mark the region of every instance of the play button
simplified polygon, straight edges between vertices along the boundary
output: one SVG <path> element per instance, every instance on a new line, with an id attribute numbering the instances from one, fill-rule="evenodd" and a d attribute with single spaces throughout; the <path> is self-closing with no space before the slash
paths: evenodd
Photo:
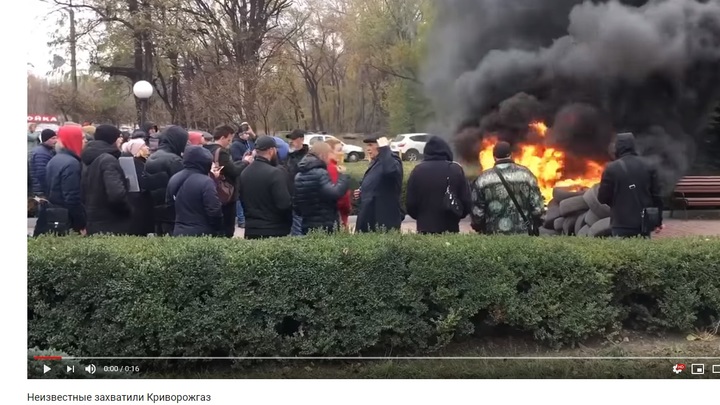
<path id="1" fill-rule="evenodd" d="M 51 368 L 46 365 L 43 365 L 44 374 L 45 374 L 51 370 Z"/>

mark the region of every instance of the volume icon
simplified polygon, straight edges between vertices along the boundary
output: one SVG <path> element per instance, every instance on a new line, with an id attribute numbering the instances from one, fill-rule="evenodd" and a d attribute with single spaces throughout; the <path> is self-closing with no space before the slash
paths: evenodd
<path id="1" fill-rule="evenodd" d="M 86 372 L 91 373 L 89 374 L 94 374 L 96 371 L 96 366 L 94 364 L 90 364 L 90 365 L 85 367 Z"/>

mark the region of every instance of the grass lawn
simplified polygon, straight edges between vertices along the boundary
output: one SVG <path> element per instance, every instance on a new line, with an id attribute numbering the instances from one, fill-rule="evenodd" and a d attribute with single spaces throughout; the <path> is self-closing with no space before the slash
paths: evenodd
<path id="1" fill-rule="evenodd" d="M 537 344 L 528 339 L 508 337 L 484 339 L 474 338 L 452 345 L 431 357 L 452 357 L 452 359 L 382 360 L 361 360 L 311 361 L 307 360 L 285 361 L 270 360 L 239 363 L 232 366 L 226 361 L 210 365 L 203 371 L 180 373 L 144 373 L 143 378 L 331 378 L 356 378 L 365 379 L 388 378 L 411 378 L 415 379 L 444 378 L 714 378 L 720 379 L 720 374 L 712 374 L 712 364 L 720 364 L 720 360 L 703 360 L 696 357 L 720 357 L 720 339 L 712 335 L 705 340 L 689 341 L 683 335 L 658 337 L 651 335 L 626 332 L 615 341 L 599 341 L 578 348 L 556 351 Z M 704 363 L 706 371 L 704 375 L 690 375 L 690 367 L 696 363 Z M 672 373 L 672 366 L 677 363 L 686 364 L 687 370 L 679 375 Z M 541 357 L 547 359 L 478 359 L 477 357 Z M 556 357 L 615 357 L 618 359 L 560 359 Z M 678 357 L 681 359 L 636 359 L 632 357 Z M 476 357 L 469 359 L 461 359 L 457 357 Z"/>

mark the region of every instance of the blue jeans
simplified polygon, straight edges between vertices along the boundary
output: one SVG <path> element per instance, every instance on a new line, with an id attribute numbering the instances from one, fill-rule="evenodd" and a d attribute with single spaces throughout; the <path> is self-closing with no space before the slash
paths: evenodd
<path id="1" fill-rule="evenodd" d="M 301 236 L 303 235 L 302 228 L 302 219 L 299 215 L 293 214 L 293 220 L 291 230 L 291 236 Z"/>
<path id="2" fill-rule="evenodd" d="M 237 215 L 236 213 L 237 221 L 238 225 L 244 225 L 245 223 L 245 219 L 244 212 L 242 204 L 240 200 L 238 200 L 236 204 L 237 210 Z"/>

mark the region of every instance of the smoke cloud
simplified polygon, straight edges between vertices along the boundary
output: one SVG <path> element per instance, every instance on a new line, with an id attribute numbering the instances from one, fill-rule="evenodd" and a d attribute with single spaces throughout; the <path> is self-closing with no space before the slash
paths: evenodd
<path id="1" fill-rule="evenodd" d="M 527 134 L 527 124 L 534 120 L 542 120 L 552 125 L 551 140 L 584 157 L 608 160 L 607 148 L 614 132 L 631 131 L 636 135 L 640 152 L 659 167 L 665 184 L 672 184 L 688 170 L 695 153 L 694 145 L 720 92 L 720 2 L 691 0 L 607 1 L 553 0 L 437 0 L 438 15 L 430 39 L 430 57 L 424 67 L 423 80 L 428 98 L 433 102 L 438 119 L 436 130 L 453 133 L 455 146 L 465 160 L 476 161 L 480 137 L 491 132 L 510 142 L 521 141 Z"/>

